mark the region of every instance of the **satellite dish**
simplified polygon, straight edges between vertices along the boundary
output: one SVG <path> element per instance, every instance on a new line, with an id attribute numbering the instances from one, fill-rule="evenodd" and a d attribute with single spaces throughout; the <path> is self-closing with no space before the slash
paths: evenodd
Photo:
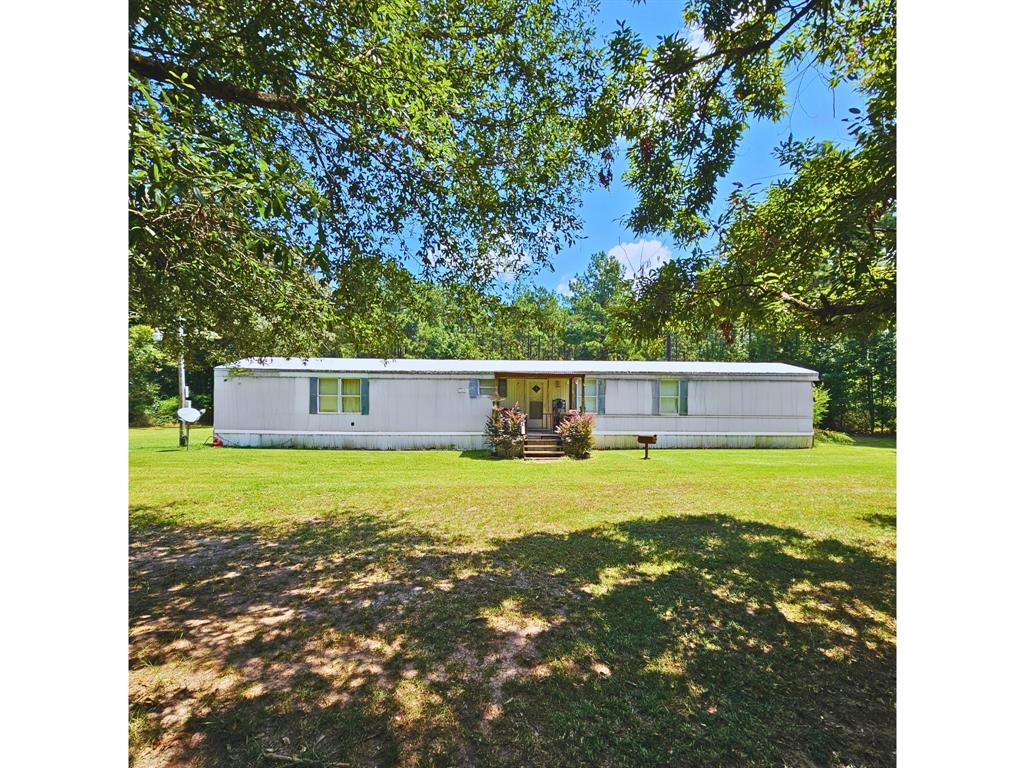
<path id="1" fill-rule="evenodd" d="M 191 424 L 196 423 L 200 418 L 203 412 L 191 407 L 185 407 L 177 410 L 177 415 L 179 420 L 187 424 Z"/>

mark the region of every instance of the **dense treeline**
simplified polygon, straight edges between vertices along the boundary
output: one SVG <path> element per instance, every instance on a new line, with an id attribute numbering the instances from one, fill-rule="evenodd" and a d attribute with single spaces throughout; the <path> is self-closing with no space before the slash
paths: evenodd
<path id="1" fill-rule="evenodd" d="M 570 281 L 568 296 L 528 284 L 510 286 L 506 296 L 480 292 L 464 284 L 445 286 L 410 279 L 384 290 L 374 315 L 335 333 L 338 340 L 318 350 L 324 356 L 519 359 L 635 359 L 780 361 L 817 369 L 830 396 L 824 427 L 853 432 L 893 431 L 896 427 L 895 333 L 887 329 L 865 337 L 816 337 L 795 330 L 779 335 L 739 324 L 708 328 L 695 324 L 670 328 L 655 338 L 638 336 L 635 331 L 635 292 L 618 261 L 606 254 L 594 254 L 586 270 Z M 176 391 L 175 360 L 162 350 L 149 327 L 136 325 L 129 332 L 130 393 L 129 420 L 136 425 L 173 419 Z M 202 353 L 187 361 L 193 402 L 199 408 L 212 405 L 212 367 L 220 361 Z M 281 350 L 267 349 L 267 355 L 281 354 Z M 389 339 L 402 338 L 397 348 Z"/>
<path id="2" fill-rule="evenodd" d="M 161 333 L 148 325 L 134 324 L 128 328 L 129 391 L 128 404 L 129 425 L 144 426 L 176 422 L 176 412 L 180 406 L 178 395 L 178 375 L 176 359 L 163 343 Z M 213 366 L 223 361 L 212 358 L 206 351 L 197 351 L 187 358 L 188 370 L 187 380 L 193 406 L 206 411 L 201 423 L 212 423 Z"/>

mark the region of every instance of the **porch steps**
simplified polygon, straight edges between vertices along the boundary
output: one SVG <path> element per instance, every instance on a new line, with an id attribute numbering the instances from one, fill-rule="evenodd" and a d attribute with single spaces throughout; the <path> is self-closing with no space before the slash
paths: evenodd
<path id="1" fill-rule="evenodd" d="M 560 436 L 553 433 L 527 433 L 523 448 L 523 456 L 524 460 L 541 461 L 548 461 L 561 459 L 565 456 Z"/>

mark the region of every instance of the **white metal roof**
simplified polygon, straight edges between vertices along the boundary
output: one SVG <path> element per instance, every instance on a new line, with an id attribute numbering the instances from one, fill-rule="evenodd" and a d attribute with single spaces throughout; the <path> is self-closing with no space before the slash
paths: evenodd
<path id="1" fill-rule="evenodd" d="M 814 381 L 818 378 L 816 371 L 787 364 L 772 362 L 622 361 L 510 360 L 391 359 L 363 358 L 321 358 L 270 357 L 244 359 L 221 367 L 276 371 L 436 374 L 467 375 L 486 373 L 558 375 L 599 375 L 603 374 L 640 375 L 678 375 L 682 374 L 736 376 L 776 376 Z"/>

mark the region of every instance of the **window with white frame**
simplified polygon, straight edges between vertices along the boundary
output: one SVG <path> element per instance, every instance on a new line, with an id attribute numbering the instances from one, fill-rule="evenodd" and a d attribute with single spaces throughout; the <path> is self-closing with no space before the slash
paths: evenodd
<path id="1" fill-rule="evenodd" d="M 597 413 L 598 409 L 598 381 L 594 379 L 584 381 L 583 407 L 584 411 L 592 413 Z"/>
<path id="2" fill-rule="evenodd" d="M 488 379 L 484 378 L 479 380 L 479 395 L 482 397 L 492 398 L 496 395 L 498 390 L 497 385 L 497 380 L 493 378 Z"/>
<path id="3" fill-rule="evenodd" d="M 361 387 L 359 379 L 349 379 L 319 378 L 318 383 L 318 413 L 361 413 Z"/>
<path id="4" fill-rule="evenodd" d="M 679 385 L 677 380 L 673 379 L 660 379 L 659 404 L 659 413 L 662 415 L 675 415 L 679 413 Z"/>

